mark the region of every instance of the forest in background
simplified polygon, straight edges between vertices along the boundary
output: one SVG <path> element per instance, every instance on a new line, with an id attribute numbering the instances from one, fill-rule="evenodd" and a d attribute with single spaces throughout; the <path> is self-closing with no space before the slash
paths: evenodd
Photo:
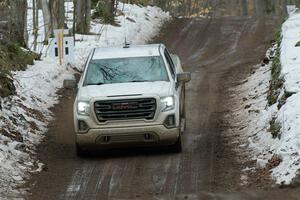
<path id="1" fill-rule="evenodd" d="M 275 1 L 269 0 L 122 0 L 34 0 L 0 0 L 0 77 L 7 77 L 7 71 L 23 69 L 25 65 L 33 62 L 32 60 L 39 57 L 30 51 L 24 52 L 19 50 L 19 46 L 28 49 L 36 49 L 37 43 L 35 39 L 33 44 L 28 44 L 29 33 L 34 35 L 37 39 L 39 30 L 44 29 L 45 35 L 43 43 L 47 46 L 49 38 L 54 36 L 53 29 L 70 29 L 70 35 L 81 34 L 91 34 L 90 27 L 92 20 L 101 20 L 101 23 L 106 24 L 118 25 L 114 18 L 118 15 L 122 15 L 121 11 L 116 9 L 120 3 L 127 3 L 148 6 L 160 6 L 163 10 L 168 11 L 175 17 L 191 17 L 215 15 L 242 15 L 247 16 L 249 15 L 256 16 L 268 14 L 277 14 L 284 11 L 287 4 L 294 4 L 300 6 L 299 0 L 279 0 Z M 73 23 L 72 27 L 67 27 L 67 23 L 65 6 L 65 2 L 73 2 L 74 8 L 72 12 L 73 19 Z M 27 22 L 29 11 L 33 22 L 32 27 L 28 30 Z M 38 19 L 42 13 L 44 21 L 41 25 Z M 235 7 L 238 9 L 227 9 Z M 17 54 L 21 56 L 11 56 Z"/>
<path id="2" fill-rule="evenodd" d="M 280 0 L 276 1 L 268 0 L 122 0 L 73 0 L 74 7 L 74 22 L 73 27 L 66 27 L 65 2 L 73 1 L 69 0 L 0 0 L 0 41 L 9 40 L 22 46 L 27 47 L 28 30 L 26 30 L 27 26 L 27 14 L 28 2 L 31 2 L 33 20 L 32 33 L 36 35 L 39 28 L 44 28 L 47 36 L 45 39 L 45 43 L 47 43 L 47 39 L 53 35 L 53 30 L 58 29 L 67 28 L 72 29 L 71 34 L 79 33 L 84 34 L 89 34 L 91 20 L 96 19 L 102 20 L 102 23 L 115 25 L 115 16 L 123 13 L 118 13 L 116 8 L 120 2 L 128 3 L 146 6 L 147 5 L 151 5 L 160 7 L 164 10 L 168 11 L 174 16 L 192 17 L 205 15 L 211 12 L 212 8 L 219 7 L 215 14 L 228 12 L 233 5 L 238 5 L 236 10 L 231 9 L 230 13 L 225 13 L 229 15 L 235 14 L 244 15 L 259 15 L 267 13 L 271 13 L 282 12 L 282 7 L 288 4 L 294 4 L 299 5 L 299 1 L 295 0 Z M 44 20 L 44 24 L 38 24 L 38 10 L 42 10 Z"/>

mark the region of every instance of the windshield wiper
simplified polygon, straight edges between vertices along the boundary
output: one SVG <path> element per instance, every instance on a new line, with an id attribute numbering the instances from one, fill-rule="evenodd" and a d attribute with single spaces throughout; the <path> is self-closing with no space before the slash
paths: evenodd
<path id="1" fill-rule="evenodd" d="M 89 83 L 85 84 L 85 86 L 96 85 L 104 85 L 106 83 L 100 82 L 98 83 Z"/>
<path id="2" fill-rule="evenodd" d="M 129 81 L 132 82 L 147 82 L 147 80 L 132 80 L 134 81 Z"/>

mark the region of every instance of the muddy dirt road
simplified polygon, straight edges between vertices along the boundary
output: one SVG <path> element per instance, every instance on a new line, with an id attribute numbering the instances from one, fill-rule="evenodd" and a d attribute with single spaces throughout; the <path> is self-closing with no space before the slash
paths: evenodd
<path id="1" fill-rule="evenodd" d="M 46 164 L 47 168 L 28 183 L 29 190 L 26 199 L 159 199 L 264 199 L 273 195 L 275 200 L 283 191 L 273 191 L 268 193 L 258 192 L 247 192 L 231 193 L 238 191 L 243 191 L 247 189 L 240 185 L 240 173 L 241 167 L 234 153 L 228 147 L 223 145 L 221 132 L 218 123 L 220 119 L 219 111 L 220 105 L 227 99 L 220 99 L 225 81 L 237 83 L 249 75 L 253 65 L 259 63 L 270 45 L 277 22 L 277 18 L 269 17 L 258 18 L 254 17 L 221 16 L 215 16 L 211 18 L 177 19 L 165 27 L 159 37 L 154 41 L 165 43 L 172 52 L 176 53 L 181 57 L 185 70 L 192 72 L 192 80 L 187 89 L 187 130 L 183 138 L 184 153 L 178 154 L 171 154 L 163 148 L 155 149 L 133 149 L 114 151 L 108 154 L 84 159 L 76 157 L 74 143 L 72 112 L 73 97 L 71 92 L 64 93 L 61 103 L 54 108 L 56 119 L 49 126 L 48 136 L 39 148 L 39 158 Z M 235 70 L 238 70 L 237 76 L 234 80 L 225 78 Z M 260 188 L 253 187 L 252 191 Z"/>

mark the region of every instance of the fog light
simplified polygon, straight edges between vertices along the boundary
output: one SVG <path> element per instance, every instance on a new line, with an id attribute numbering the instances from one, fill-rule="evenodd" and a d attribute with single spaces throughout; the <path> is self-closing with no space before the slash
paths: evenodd
<path id="1" fill-rule="evenodd" d="M 79 132 L 86 133 L 87 132 L 89 128 L 85 121 L 79 120 L 78 122 L 78 126 Z"/>
<path id="2" fill-rule="evenodd" d="M 110 141 L 110 136 L 104 136 L 103 140 L 106 144 L 107 143 Z"/>
<path id="3" fill-rule="evenodd" d="M 154 140 L 154 136 L 151 134 L 144 134 L 145 141 L 146 140 Z"/>
<path id="4" fill-rule="evenodd" d="M 149 134 L 145 134 L 144 136 L 146 140 L 149 140 L 150 136 Z"/>
<path id="5" fill-rule="evenodd" d="M 175 115 L 170 115 L 165 119 L 164 124 L 164 126 L 167 128 L 174 128 L 176 126 L 175 121 Z"/>

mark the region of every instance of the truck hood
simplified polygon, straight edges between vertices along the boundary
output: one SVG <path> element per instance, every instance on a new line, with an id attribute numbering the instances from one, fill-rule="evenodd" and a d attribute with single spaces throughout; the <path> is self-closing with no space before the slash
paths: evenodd
<path id="1" fill-rule="evenodd" d="M 82 87 L 78 92 L 78 98 L 84 100 L 88 100 L 94 97 L 101 97 L 116 96 L 123 95 L 121 96 L 132 95 L 150 95 L 169 96 L 171 93 L 171 82 L 168 82 L 160 81 L 158 82 L 146 82 L 130 83 L 112 84 L 108 84 L 96 86 L 94 85 Z"/>

